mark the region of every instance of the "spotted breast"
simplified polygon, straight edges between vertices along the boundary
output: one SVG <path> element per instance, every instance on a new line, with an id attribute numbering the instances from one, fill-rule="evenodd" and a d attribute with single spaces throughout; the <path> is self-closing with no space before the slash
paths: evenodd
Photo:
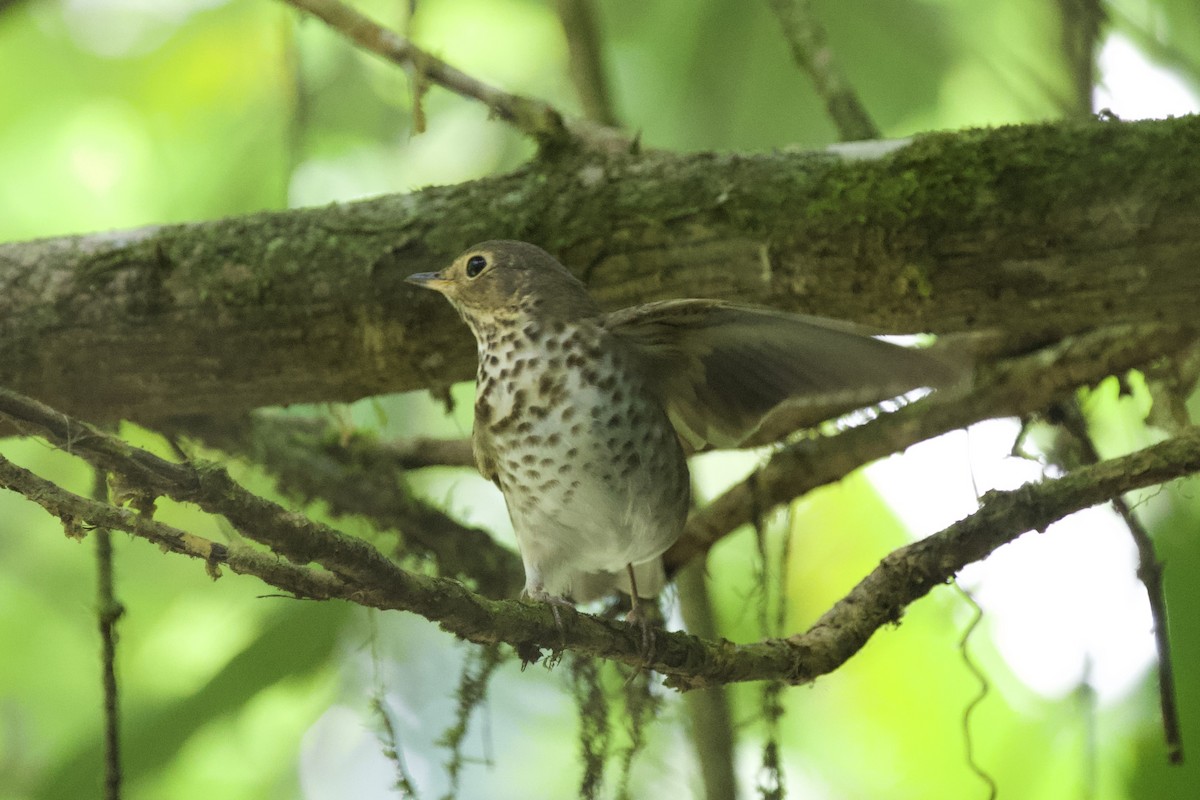
<path id="1" fill-rule="evenodd" d="M 630 591 L 625 566 L 634 565 L 639 595 L 649 597 L 660 591 L 663 580 L 659 557 L 678 536 L 688 512 L 689 486 L 685 456 L 665 411 L 652 398 L 628 349 L 595 319 L 563 320 L 529 302 L 524 312 L 505 324 L 480 332 L 474 443 L 478 461 L 504 493 L 525 565 L 527 595 L 536 598 L 570 598 L 579 602 L 607 592 L 616 584 Z"/>

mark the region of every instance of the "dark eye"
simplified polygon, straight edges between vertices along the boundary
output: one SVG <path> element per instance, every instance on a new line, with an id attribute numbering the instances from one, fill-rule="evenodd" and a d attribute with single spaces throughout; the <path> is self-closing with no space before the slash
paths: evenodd
<path id="1" fill-rule="evenodd" d="M 474 255 L 469 258 L 467 262 L 465 271 L 467 276 L 471 278 L 477 277 L 487 266 L 487 259 L 481 255 Z"/>

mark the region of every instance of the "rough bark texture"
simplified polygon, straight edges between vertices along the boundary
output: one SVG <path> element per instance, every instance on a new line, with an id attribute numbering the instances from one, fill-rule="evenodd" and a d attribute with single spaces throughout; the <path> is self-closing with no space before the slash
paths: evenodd
<path id="1" fill-rule="evenodd" d="M 1021 337 L 1048 337 L 1108 322 L 1191 322 L 1200 286 L 1200 117 L 1137 123 L 1087 122 L 927 135 L 881 158 L 857 159 L 814 153 L 567 155 L 487 180 L 356 203 L 117 233 L 0 245 L 0 383 L 94 421 L 126 417 L 148 421 L 189 414 L 234 414 L 261 405 L 356 398 L 468 378 L 472 370 L 471 338 L 441 299 L 403 285 L 404 275 L 441 266 L 462 247 L 485 238 L 521 238 L 544 245 L 580 273 L 608 308 L 673 296 L 719 296 L 867 322 L 891 331 L 1001 328 Z"/>

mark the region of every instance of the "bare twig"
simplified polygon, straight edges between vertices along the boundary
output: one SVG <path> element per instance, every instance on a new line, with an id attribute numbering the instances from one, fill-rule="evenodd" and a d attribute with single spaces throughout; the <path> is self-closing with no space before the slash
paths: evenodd
<path id="1" fill-rule="evenodd" d="M 378 585 L 396 579 L 399 569 L 372 546 L 252 494 L 234 481 L 222 467 L 206 462 L 173 463 L 128 444 L 84 422 L 75 420 L 31 399 L 0 388 L 0 415 L 13 421 L 23 432 L 40 434 L 65 451 L 81 457 L 97 468 L 109 470 L 122 486 L 119 493 L 144 510 L 152 509 L 155 496 L 164 495 L 181 502 L 190 502 L 211 513 L 223 515 L 244 534 L 298 564 L 316 562 L 332 572 L 363 585 Z"/>
<path id="2" fill-rule="evenodd" d="M 115 664 L 116 652 L 116 625 L 125 610 L 115 597 L 114 590 L 112 545 L 110 531 L 102 527 L 95 530 L 97 576 L 98 624 L 101 642 L 104 725 L 104 800 L 119 800 L 121 795 L 122 775 L 119 727 L 119 706 Z M 104 471 L 96 470 L 94 474 L 93 496 L 99 501 L 107 498 L 107 480 Z"/>
<path id="3" fill-rule="evenodd" d="M 853 88 L 842 74 L 836 63 L 823 26 L 814 14 L 809 0 L 770 0 L 770 4 L 778 19 L 796 62 L 810 77 L 843 141 L 852 141 L 880 138 L 881 134 Z"/>
<path id="4" fill-rule="evenodd" d="M 1145 587 L 1152 617 L 1155 643 L 1158 659 L 1158 686 L 1163 729 L 1169 761 L 1173 764 L 1183 764 L 1184 754 L 1170 641 L 1165 589 L 1163 583 L 1163 567 L 1157 557 L 1153 539 L 1124 497 L 1118 496 L 1111 499 L 1111 504 L 1122 518 L 1136 546 L 1139 561 L 1137 575 Z M 1059 405 L 1053 417 L 1070 433 L 1077 452 L 1085 464 L 1097 464 L 1102 459 L 1089 430 L 1087 421 L 1078 402 L 1073 399 Z"/>
<path id="5" fill-rule="evenodd" d="M 598 149 L 629 149 L 630 138 L 616 130 L 582 120 L 568 120 L 556 109 L 544 101 L 503 91 L 463 72 L 415 45 L 405 37 L 379 24 L 339 0 L 282 0 L 290 5 L 318 18 L 360 47 L 401 66 L 415 69 L 423 80 L 427 80 L 461 96 L 481 102 L 496 116 L 537 141 L 543 148 L 567 145 L 574 141 Z"/>
<path id="6" fill-rule="evenodd" d="M 593 0 L 557 0 L 556 5 L 567 43 L 571 77 L 587 118 L 602 125 L 616 127 L 618 123 L 611 102 L 601 43 L 601 39 Z"/>

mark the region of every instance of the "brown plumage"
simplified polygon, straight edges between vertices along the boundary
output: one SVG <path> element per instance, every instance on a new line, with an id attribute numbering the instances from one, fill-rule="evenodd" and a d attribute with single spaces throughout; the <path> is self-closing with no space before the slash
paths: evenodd
<path id="1" fill-rule="evenodd" d="M 443 293 L 475 333 L 479 358 L 473 441 L 479 471 L 499 486 L 505 496 L 525 567 L 527 596 L 551 602 L 587 601 L 619 587 L 645 597 L 656 595 L 663 583 L 660 555 L 681 535 L 689 504 L 689 480 L 685 450 L 737 444 L 753 437 L 761 422 L 782 404 L 829 415 L 879 402 L 917 387 L 942 385 L 956 378 L 956 371 L 929 355 L 876 340 L 850 324 L 708 300 L 676 300 L 636 306 L 605 315 L 581 283 L 543 249 L 522 242 L 491 241 L 471 247 L 442 272 L 412 275 L 408 281 Z"/>

